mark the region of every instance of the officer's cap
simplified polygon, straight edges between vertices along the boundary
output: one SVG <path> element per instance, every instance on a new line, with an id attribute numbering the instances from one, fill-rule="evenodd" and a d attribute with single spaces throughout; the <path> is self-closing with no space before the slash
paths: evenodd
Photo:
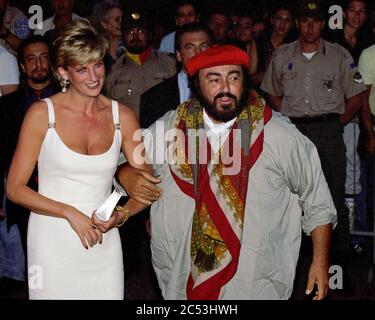
<path id="1" fill-rule="evenodd" d="M 313 18 L 319 20 L 325 20 L 326 16 L 326 9 L 321 0 L 298 0 L 296 10 L 296 15 L 297 19 L 308 18 Z"/>
<path id="2" fill-rule="evenodd" d="M 135 28 L 144 29 L 148 29 L 148 25 L 144 17 L 141 13 L 137 12 L 133 12 L 132 13 L 128 13 L 128 14 L 123 16 L 122 24 L 123 26 L 123 31 L 129 31 Z"/>

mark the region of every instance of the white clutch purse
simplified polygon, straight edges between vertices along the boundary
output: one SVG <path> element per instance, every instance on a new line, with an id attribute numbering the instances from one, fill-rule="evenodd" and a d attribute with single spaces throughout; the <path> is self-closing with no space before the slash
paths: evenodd
<path id="1" fill-rule="evenodd" d="M 117 204 L 120 199 L 124 194 L 115 189 L 112 193 L 100 206 L 95 212 L 95 213 L 100 220 L 104 221 L 108 221 L 110 218 Z"/>

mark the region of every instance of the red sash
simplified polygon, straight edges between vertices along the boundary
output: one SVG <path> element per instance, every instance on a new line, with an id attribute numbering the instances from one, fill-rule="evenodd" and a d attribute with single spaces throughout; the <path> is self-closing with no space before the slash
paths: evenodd
<path id="1" fill-rule="evenodd" d="M 191 271 L 187 284 L 187 299 L 216 300 L 220 298 L 221 288 L 232 279 L 237 270 L 242 239 L 242 234 L 249 174 L 252 167 L 256 162 L 263 150 L 264 126 L 272 117 L 272 112 L 270 108 L 264 105 L 262 98 L 252 90 L 250 98 L 250 105 L 244 109 L 238 117 L 220 151 L 216 154 L 212 154 L 210 144 L 205 136 L 195 140 L 191 145 L 185 144 L 185 162 L 170 165 L 171 173 L 176 183 L 183 192 L 195 200 L 195 209 L 192 228 L 191 253 Z M 183 131 L 187 142 L 189 128 L 195 130 L 204 128 L 203 112 L 197 100 L 190 100 L 178 108 L 174 122 L 175 127 Z M 227 174 L 229 166 L 228 161 L 230 156 L 239 155 L 237 160 L 241 161 L 237 171 L 232 174 Z M 206 162 L 200 160 L 199 165 L 191 164 L 187 162 L 189 152 L 196 152 L 199 157 L 207 154 Z M 203 144 L 201 139 L 206 139 Z M 241 142 L 237 141 L 240 136 Z"/>

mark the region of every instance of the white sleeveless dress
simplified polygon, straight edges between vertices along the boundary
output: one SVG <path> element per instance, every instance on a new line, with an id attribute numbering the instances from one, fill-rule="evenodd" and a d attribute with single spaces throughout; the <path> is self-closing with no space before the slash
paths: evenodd
<path id="1" fill-rule="evenodd" d="M 67 220 L 38 214 L 32 212 L 29 219 L 28 233 L 29 299 L 124 299 L 124 277 L 121 242 L 117 228 L 111 230 L 103 235 L 103 242 L 87 250 L 83 246 L 78 236 L 72 228 Z M 55 129 L 55 116 L 52 101 L 48 99 L 44 99 L 48 106 L 49 121 L 48 130 L 42 144 L 38 160 L 39 193 L 51 199 L 71 205 L 90 217 L 95 209 L 110 195 L 113 177 L 116 171 L 121 147 L 122 139 L 119 121 L 118 103 L 112 100 L 112 109 L 115 131 L 112 146 L 105 152 L 98 155 L 84 155 L 76 152 L 67 147 L 61 139 Z"/>

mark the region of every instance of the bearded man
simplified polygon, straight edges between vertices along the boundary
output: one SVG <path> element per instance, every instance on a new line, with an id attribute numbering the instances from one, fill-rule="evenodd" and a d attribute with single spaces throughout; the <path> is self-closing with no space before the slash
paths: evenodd
<path id="1" fill-rule="evenodd" d="M 4 191 L 4 177 L 6 176 L 14 153 L 23 119 L 26 112 L 31 104 L 36 101 L 50 96 L 58 91 L 58 86 L 54 83 L 50 66 L 49 51 L 50 53 L 49 42 L 43 37 L 39 35 L 27 38 L 21 46 L 18 56 L 20 70 L 22 71 L 23 83 L 18 90 L 0 98 L 0 171 L 1 175 L 0 184 L 0 199 L 3 199 Z M 0 202 L 0 212 L 7 211 L 7 221 L 9 226 L 17 224 L 20 230 L 23 247 L 26 253 L 26 238 L 29 210 L 26 209 L 8 200 L 5 202 L 6 208 L 2 207 L 3 201 Z M 35 190 L 37 185 L 36 171 L 29 183 Z"/>
<path id="2" fill-rule="evenodd" d="M 328 288 L 329 247 L 331 230 L 336 220 L 336 213 L 315 146 L 292 125 L 287 118 L 269 108 L 261 96 L 249 88 L 247 70 L 249 58 L 245 52 L 231 45 L 222 45 L 212 47 L 190 59 L 187 64 L 187 70 L 196 96 L 161 118 L 144 132 L 146 150 L 155 172 L 162 180 L 159 187 L 163 189 L 163 196 L 151 206 L 151 239 L 152 261 L 164 299 L 287 299 L 291 296 L 301 239 L 301 228 L 312 237 L 314 250 L 306 290 L 307 294 L 313 293 L 313 299 L 322 299 L 326 296 Z M 119 170 L 118 177 L 124 186 L 132 169 L 125 166 Z"/>

